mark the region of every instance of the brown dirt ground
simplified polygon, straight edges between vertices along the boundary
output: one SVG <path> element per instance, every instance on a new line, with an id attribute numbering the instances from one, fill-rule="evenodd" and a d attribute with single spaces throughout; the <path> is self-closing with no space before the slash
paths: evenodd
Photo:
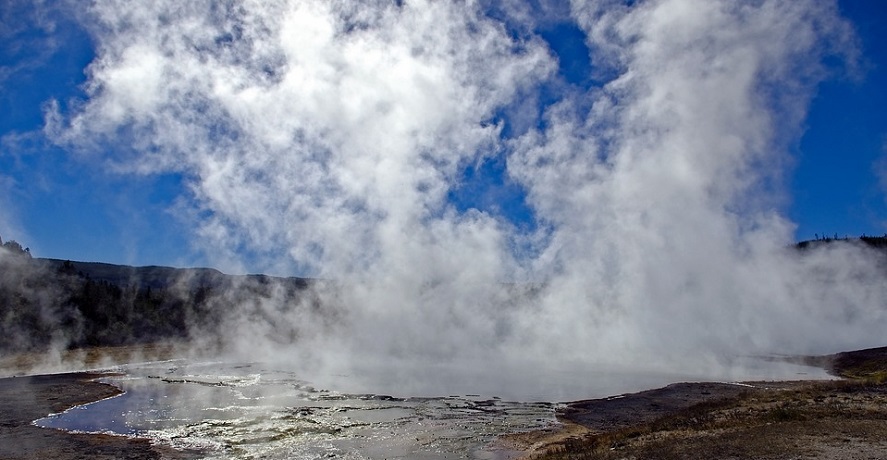
<path id="1" fill-rule="evenodd" d="M 839 381 L 751 382 L 742 385 L 711 383 L 683 383 L 619 397 L 573 402 L 557 414 L 564 428 L 503 436 L 500 442 L 511 449 L 526 452 L 525 459 L 791 459 L 806 458 L 829 459 L 887 459 L 887 347 L 803 359 L 822 365 L 834 374 L 847 378 Z"/>

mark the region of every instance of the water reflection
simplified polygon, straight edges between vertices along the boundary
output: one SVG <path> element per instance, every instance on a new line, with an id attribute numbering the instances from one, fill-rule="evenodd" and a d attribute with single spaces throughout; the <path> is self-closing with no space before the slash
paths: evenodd
<path id="1" fill-rule="evenodd" d="M 425 385 L 421 389 L 426 395 L 462 388 L 479 394 L 432 397 L 395 397 L 382 395 L 383 391 L 398 388 L 402 395 L 411 394 L 408 383 L 396 371 L 376 366 L 362 370 L 360 380 L 341 374 L 315 376 L 317 385 L 301 379 L 299 374 L 262 363 L 195 362 L 180 359 L 127 365 L 116 368 L 126 374 L 106 380 L 126 391 L 123 395 L 83 406 L 36 421 L 39 426 L 86 432 L 98 432 L 145 437 L 175 447 L 204 450 L 210 458 L 320 458 L 371 459 L 396 458 L 436 459 L 449 458 L 507 458 L 507 453 L 490 451 L 489 445 L 498 435 L 556 426 L 556 404 L 544 402 L 508 402 L 508 397 L 488 396 L 504 389 L 523 401 L 585 399 L 653 388 L 679 381 L 705 380 L 686 374 L 622 372 L 600 369 L 592 376 L 578 368 L 533 373 L 522 370 L 512 376 L 506 369 L 487 368 L 487 372 L 470 374 L 458 368 L 439 368 L 434 371 L 445 378 L 437 387 Z M 806 379 L 827 377 L 822 370 L 751 357 L 737 366 L 744 378 L 773 379 Z M 464 369 L 475 370 L 480 367 L 467 365 Z"/>
<path id="2" fill-rule="evenodd" d="M 39 426 L 86 432 L 102 432 L 145 437 L 180 448 L 205 449 L 210 458 L 322 458 L 377 459 L 397 457 L 426 459 L 459 458 L 495 458 L 487 446 L 499 434 L 556 425 L 554 404 L 509 402 L 479 395 L 424 398 L 400 398 L 367 394 L 345 394 L 314 387 L 291 373 L 267 368 L 257 364 L 191 363 L 175 361 L 126 367 L 126 377 L 108 379 L 126 392 L 121 396 L 79 407 L 38 421 Z"/>

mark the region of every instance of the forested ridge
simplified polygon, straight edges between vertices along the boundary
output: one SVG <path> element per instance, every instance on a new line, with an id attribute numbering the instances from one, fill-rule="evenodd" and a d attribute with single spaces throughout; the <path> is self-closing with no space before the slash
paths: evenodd
<path id="1" fill-rule="evenodd" d="M 234 315 L 248 315 L 250 320 L 271 322 L 267 309 L 297 309 L 311 280 L 299 278 L 279 278 L 260 275 L 231 276 L 212 269 L 184 269 L 165 267 L 136 267 L 62 260 L 31 258 L 29 252 L 0 249 L 0 351 L 21 351 L 89 346 L 134 344 L 170 339 L 189 339 L 196 334 L 206 337 L 221 333 L 220 326 Z M 271 330 L 281 334 L 281 340 L 295 339 L 296 329 L 272 325 Z"/>
<path id="2" fill-rule="evenodd" d="M 29 250 L 14 241 L 0 242 L 0 352 L 132 344 L 171 339 L 211 338 L 225 333 L 227 328 L 248 323 L 261 323 L 263 332 L 282 342 L 295 341 L 301 332 L 297 315 L 280 315 L 299 309 L 325 310 L 320 316 L 334 322 L 338 306 L 325 305 L 309 287 L 322 282 L 304 278 L 284 278 L 261 275 L 227 275 L 217 270 L 206 268 L 137 267 L 91 262 L 74 262 L 66 260 L 32 258 Z M 857 244 L 887 252 L 887 236 L 857 238 L 824 237 L 798 243 L 794 247 L 801 254 L 837 243 Z M 281 322 L 280 318 L 297 318 Z"/>

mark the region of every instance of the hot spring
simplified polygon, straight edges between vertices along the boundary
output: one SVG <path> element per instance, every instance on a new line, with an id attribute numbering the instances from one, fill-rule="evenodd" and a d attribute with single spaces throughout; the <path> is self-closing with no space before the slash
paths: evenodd
<path id="1" fill-rule="evenodd" d="M 317 458 L 374 459 L 399 458 L 430 459 L 459 458 L 498 459 L 513 458 L 519 454 L 496 442 L 500 435 L 559 426 L 555 413 L 562 404 L 554 402 L 612 395 L 659 386 L 681 380 L 694 380 L 691 375 L 564 371 L 558 375 L 527 370 L 508 372 L 500 369 L 489 375 L 447 368 L 449 375 L 441 375 L 439 388 L 426 385 L 423 394 L 398 381 L 394 369 L 359 370 L 366 375 L 304 375 L 267 364 L 188 359 L 175 359 L 120 365 L 107 369 L 122 373 L 101 379 L 124 390 L 123 395 L 77 407 L 36 421 L 37 426 L 88 433 L 102 433 L 147 438 L 156 443 L 202 452 L 207 458 Z M 823 372 L 811 368 L 749 359 L 756 371 L 748 376 L 788 379 L 825 377 Z M 390 392 L 379 391 L 386 384 Z"/>

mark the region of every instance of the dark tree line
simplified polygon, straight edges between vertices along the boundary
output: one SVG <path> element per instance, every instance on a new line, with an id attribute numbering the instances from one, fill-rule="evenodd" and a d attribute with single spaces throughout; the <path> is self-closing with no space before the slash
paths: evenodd
<path id="1" fill-rule="evenodd" d="M 280 335 L 280 340 L 295 340 L 298 330 L 280 319 L 296 306 L 309 282 L 303 279 L 254 276 L 234 277 L 207 269 L 175 269 L 163 267 L 133 267 L 31 258 L 29 254 L 0 250 L 0 351 L 39 350 L 49 348 L 136 344 L 173 339 L 187 340 L 198 334 L 204 337 L 222 333 L 222 325 L 231 320 L 261 321 L 268 325 L 267 330 Z M 267 304 L 274 304 L 277 311 L 267 312 Z"/>
<path id="2" fill-rule="evenodd" d="M 30 248 L 23 248 L 18 242 L 14 240 L 10 240 L 6 242 L 2 242 L 2 238 L 0 238 L 0 247 L 1 247 L 11 253 L 30 257 Z"/>
<path id="3" fill-rule="evenodd" d="M 136 284 L 118 285 L 107 281 L 91 279 L 88 275 L 74 270 L 72 262 L 67 262 L 57 270 L 53 270 L 36 260 L 0 260 L 0 269 L 3 273 L 0 283 L 0 350 L 37 350 L 49 347 L 71 347 L 143 343 L 164 339 L 188 338 L 190 321 L 206 323 L 210 315 L 207 288 L 191 292 L 174 293 L 164 289 L 154 289 Z"/>
<path id="4" fill-rule="evenodd" d="M 836 234 L 832 237 L 816 234 L 815 239 L 798 242 L 796 246 L 800 249 L 814 248 L 824 244 L 829 244 L 835 242 L 859 242 L 869 247 L 877 249 L 887 249 L 887 234 L 880 236 L 868 236 L 864 234 L 858 238 L 845 237 L 841 238 Z"/>

